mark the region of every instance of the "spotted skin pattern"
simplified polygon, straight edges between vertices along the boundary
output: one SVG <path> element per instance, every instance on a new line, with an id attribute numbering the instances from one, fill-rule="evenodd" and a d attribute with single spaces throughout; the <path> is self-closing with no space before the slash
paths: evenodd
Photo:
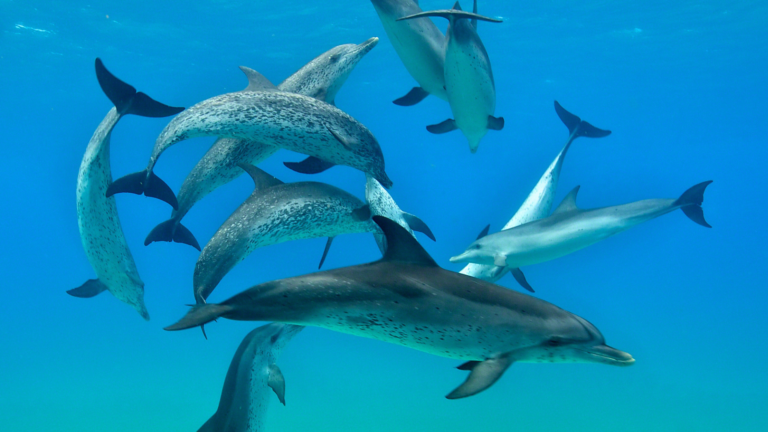
<path id="1" fill-rule="evenodd" d="M 125 239 L 120 222 L 114 197 L 106 197 L 106 191 L 112 180 L 110 164 L 110 141 L 111 133 L 121 116 L 114 107 L 100 124 L 90 141 L 79 170 L 77 184 L 77 202 L 78 224 L 82 242 L 86 255 L 98 278 L 116 298 L 132 306 L 145 320 L 149 320 L 149 315 L 144 302 L 144 284 L 140 278 L 134 261 Z"/>

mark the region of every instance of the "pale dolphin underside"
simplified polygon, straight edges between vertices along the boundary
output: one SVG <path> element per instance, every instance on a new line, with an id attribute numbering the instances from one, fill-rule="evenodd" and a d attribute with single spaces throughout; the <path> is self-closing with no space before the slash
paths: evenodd
<path id="1" fill-rule="evenodd" d="M 67 291 L 72 296 L 84 298 L 93 297 L 106 290 L 122 301 L 132 306 L 144 319 L 149 320 L 149 315 L 144 302 L 144 284 L 140 277 L 123 233 L 114 197 L 107 197 L 105 193 L 112 180 L 110 162 L 110 139 L 112 131 L 122 116 L 132 114 L 148 117 L 167 117 L 185 109 L 168 106 L 158 102 L 112 75 L 97 57 L 95 63 L 97 78 L 102 89 L 115 106 L 111 109 L 95 131 L 90 141 L 80 167 L 77 182 L 77 204 L 78 224 L 82 242 L 87 257 L 97 276 L 77 288 Z"/>
<path id="2" fill-rule="evenodd" d="M 263 283 L 253 287 L 221 303 L 195 306 L 178 322 L 165 330 L 181 330 L 206 324 L 218 318 L 253 321 L 273 321 L 321 327 L 336 331 L 385 341 L 441 356 L 466 361 L 458 368 L 471 371 L 466 381 L 446 397 L 453 399 L 470 396 L 485 390 L 498 380 L 513 362 L 587 362 L 626 366 L 635 363 L 631 355 L 607 346 L 601 333 L 589 322 L 545 301 L 474 278 L 440 268 L 409 232 L 396 223 L 376 215 L 374 219 L 386 236 L 387 250 L 381 261 Z"/>
<path id="3" fill-rule="evenodd" d="M 502 229 L 506 230 L 516 226 L 544 218 L 549 214 L 552 206 L 565 156 L 573 141 L 579 137 L 585 137 L 598 138 L 610 135 L 611 131 L 597 128 L 564 109 L 556 100 L 555 109 L 561 121 L 565 124 L 569 131 L 569 136 L 562 149 L 544 173 L 518 210 Z M 461 273 L 491 282 L 496 282 L 507 273 L 511 271 L 514 277 L 520 285 L 529 291 L 534 291 L 519 268 L 512 268 L 470 263 L 462 269 Z M 481 238 L 488 234 L 489 226 L 486 226 L 483 233 L 476 238 Z"/>

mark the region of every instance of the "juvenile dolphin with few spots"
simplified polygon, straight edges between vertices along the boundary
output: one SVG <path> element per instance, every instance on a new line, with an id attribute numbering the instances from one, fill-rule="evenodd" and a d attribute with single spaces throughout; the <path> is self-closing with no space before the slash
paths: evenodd
<path id="1" fill-rule="evenodd" d="M 196 203 L 219 187 L 239 177 L 244 172 L 238 165 L 242 163 L 257 165 L 280 149 L 276 146 L 264 143 L 257 139 L 219 138 L 199 161 L 184 181 L 177 196 L 178 208 L 173 210 L 170 219 L 160 224 L 151 231 L 145 241 L 145 245 L 158 241 L 176 242 L 190 245 L 200 250 L 199 244 L 192 233 L 180 222 Z M 335 47 L 318 56 L 277 86 L 278 90 L 308 96 L 333 105 L 338 92 L 352 71 L 365 55 L 377 45 L 379 39 L 374 37 L 360 44 L 346 44 Z M 260 86 L 261 75 L 251 69 L 242 67 L 243 71 L 249 79 L 249 86 L 242 91 L 249 91 Z M 250 83 L 252 77 L 256 82 Z"/>
<path id="2" fill-rule="evenodd" d="M 497 23 L 502 21 L 476 14 L 462 11 L 458 1 L 452 9 L 423 12 L 399 18 L 398 21 L 405 20 L 422 19 L 426 17 L 442 17 L 448 19 L 449 24 L 446 36 L 445 51 L 444 76 L 448 99 L 454 118 L 446 120 L 438 124 L 427 126 L 429 132 L 437 134 L 446 133 L 457 129 L 461 130 L 467 139 L 472 153 L 476 153 L 480 141 L 486 134 L 488 130 L 501 130 L 504 126 L 504 118 L 494 117 L 496 102 L 496 90 L 490 60 L 484 46 L 477 33 L 477 20 Z"/>
<path id="3" fill-rule="evenodd" d="M 97 78 L 102 89 L 114 105 L 99 125 L 89 143 L 78 173 L 77 186 L 77 212 L 80 235 L 88 260 L 96 273 L 98 279 L 91 279 L 78 288 L 67 291 L 72 296 L 84 298 L 93 297 L 106 290 L 120 300 L 132 306 L 144 319 L 149 320 L 149 315 L 144 302 L 144 284 L 140 277 L 123 233 L 114 197 L 107 197 L 105 193 L 112 180 L 110 162 L 110 142 L 111 134 L 118 121 L 125 115 L 132 114 L 147 117 L 165 117 L 181 112 L 184 108 L 171 107 L 158 102 L 112 75 L 98 57 L 95 64 Z"/>
<path id="4" fill-rule="evenodd" d="M 467 248 L 465 252 L 449 260 L 455 263 L 474 263 L 513 268 L 545 262 L 572 253 L 613 235 L 655 218 L 679 209 L 694 222 L 705 227 L 711 227 L 704 219 L 702 207 L 703 195 L 706 188 L 713 181 L 705 181 L 687 189 L 678 199 L 650 199 L 617 206 L 585 210 L 577 208 L 576 201 L 579 186 L 573 189 L 549 217 L 521 225 L 478 239 Z"/>
<path id="5" fill-rule="evenodd" d="M 575 139 L 579 137 L 585 137 L 598 138 L 610 135 L 611 131 L 597 128 L 564 109 L 559 103 L 555 100 L 555 110 L 561 120 L 569 130 L 569 136 L 565 144 L 518 210 L 502 229 L 502 231 L 530 222 L 541 219 L 549 215 L 554 199 L 564 159 L 568 150 Z M 520 285 L 532 292 L 534 291 L 519 268 L 513 268 L 470 263 L 462 269 L 461 273 L 491 282 L 496 282 L 508 272 L 511 272 Z M 488 227 L 484 231 L 478 238 L 482 238 L 487 233 Z"/>
<path id="6" fill-rule="evenodd" d="M 393 221 L 376 215 L 374 219 L 386 236 L 387 252 L 380 261 L 264 283 L 253 287 L 221 303 L 195 306 L 178 322 L 165 330 L 179 330 L 196 327 L 220 318 L 251 321 L 275 321 L 299 325 L 314 326 L 393 343 L 444 357 L 465 361 L 459 368 L 471 372 L 466 381 L 446 397 L 453 399 L 474 395 L 490 387 L 515 362 L 584 362 L 626 366 L 635 363 L 631 355 L 607 346 L 603 335 L 589 322 L 545 301 L 474 278 L 440 268 L 409 232 Z"/>
<path id="7" fill-rule="evenodd" d="M 276 363 L 284 348 L 304 327 L 286 324 L 272 323 L 256 328 L 245 336 L 232 359 L 226 375 L 217 411 L 197 432 L 255 432 L 262 431 L 267 410 L 273 391 L 281 403 L 285 406 L 285 377 Z"/>
<path id="8" fill-rule="evenodd" d="M 131 174 L 115 181 L 110 187 L 106 194 L 126 192 L 140 194 L 150 192 L 162 182 L 153 173 L 154 167 L 162 153 L 173 145 L 190 138 L 205 136 L 213 136 L 243 139 L 303 153 L 336 164 L 353 167 L 376 178 L 386 187 L 392 187 L 392 182 L 384 170 L 384 158 L 379 144 L 373 135 L 366 127 L 350 116 L 332 105 L 307 96 L 280 91 L 265 78 L 255 71 L 251 71 L 249 91 L 229 93 L 208 99 L 193 106 L 171 121 L 156 140 L 147 168 L 143 171 Z M 177 209 L 178 205 L 175 195 L 160 197 Z"/>

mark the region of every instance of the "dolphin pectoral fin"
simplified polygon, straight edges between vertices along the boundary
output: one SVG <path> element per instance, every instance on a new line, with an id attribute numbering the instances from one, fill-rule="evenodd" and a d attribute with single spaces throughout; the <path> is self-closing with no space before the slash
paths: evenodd
<path id="1" fill-rule="evenodd" d="M 157 225 L 148 235 L 145 240 L 144 245 L 146 246 L 154 242 L 160 241 L 181 243 L 189 245 L 195 248 L 199 251 L 201 250 L 199 243 L 189 229 L 181 224 L 175 219 L 170 219 Z"/>
<path id="2" fill-rule="evenodd" d="M 180 321 L 164 328 L 167 331 L 175 331 L 187 329 L 203 325 L 215 320 L 234 309 L 232 306 L 222 304 L 206 303 L 194 305 Z"/>
<path id="3" fill-rule="evenodd" d="M 330 132 L 337 141 L 348 150 L 352 151 L 352 146 L 347 140 L 332 129 L 327 125 L 325 125 L 326 129 Z"/>
<path id="4" fill-rule="evenodd" d="M 250 68 L 244 66 L 240 66 L 241 71 L 245 74 L 250 84 L 242 91 L 278 91 L 277 87 L 272 84 L 268 79 L 258 72 Z"/>
<path id="5" fill-rule="evenodd" d="M 438 10 L 422 12 L 399 18 L 396 21 L 425 17 L 442 17 L 447 19 L 452 22 L 459 19 L 464 19 L 477 20 L 498 23 L 504 22 L 501 20 L 488 17 L 473 13 L 461 11 L 458 2 L 454 5 L 454 9 L 448 10 Z"/>
<path id="6" fill-rule="evenodd" d="M 371 219 L 371 214 L 370 205 L 366 204 L 352 211 L 352 215 L 356 220 L 361 221 L 365 221 Z"/>
<path id="7" fill-rule="evenodd" d="M 683 193 L 678 200 L 676 200 L 672 205 L 680 206 L 681 210 L 694 222 L 705 227 L 711 228 L 704 218 L 703 210 L 701 206 L 703 202 L 703 195 L 707 186 L 713 182 L 710 180 L 698 184 L 690 188 Z"/>
<path id="8" fill-rule="evenodd" d="M 140 195 L 144 193 L 144 182 L 146 178 L 146 170 L 134 173 L 122 177 L 112 182 L 108 187 L 106 193 L 106 197 L 109 197 L 115 194 L 122 193 L 130 193 Z"/>
<path id="9" fill-rule="evenodd" d="M 527 281 L 523 273 L 520 268 L 513 268 L 509 270 L 513 276 L 518 283 L 524 288 L 530 292 L 535 292 L 534 290 Z"/>
<path id="10" fill-rule="evenodd" d="M 488 234 L 490 226 L 490 224 L 488 224 L 478 235 L 476 239 L 477 240 L 478 240 L 484 237 Z"/>
<path id="11" fill-rule="evenodd" d="M 275 186 L 284 184 L 283 182 L 271 175 L 251 164 L 238 163 L 238 166 L 246 172 L 252 179 L 254 183 L 254 191 L 259 190 Z"/>
<path id="12" fill-rule="evenodd" d="M 438 124 L 430 125 L 426 127 L 429 132 L 435 134 L 442 134 L 447 133 L 453 131 L 457 129 L 454 119 L 448 119 Z"/>
<path id="13" fill-rule="evenodd" d="M 313 156 L 311 156 L 300 162 L 284 162 L 285 166 L 293 171 L 305 174 L 315 174 L 320 173 L 336 165 L 336 164 L 322 160 Z"/>
<path id="14" fill-rule="evenodd" d="M 150 174 L 149 184 L 144 186 L 144 194 L 145 196 L 159 199 L 171 205 L 174 209 L 178 209 L 178 203 L 174 193 L 170 187 L 165 182 L 152 172 Z"/>
<path id="15" fill-rule="evenodd" d="M 481 363 L 481 361 L 468 361 L 457 367 L 458 370 L 467 370 L 471 371 L 477 364 Z"/>
<path id="16" fill-rule="evenodd" d="M 494 265 L 501 267 L 506 267 L 506 257 L 503 255 L 494 255 Z"/>
<path id="17" fill-rule="evenodd" d="M 268 386 L 273 389 L 280 402 L 285 406 L 285 380 L 283 375 L 279 367 L 275 364 L 271 364 L 269 367 L 269 371 Z"/>
<path id="18" fill-rule="evenodd" d="M 83 284 L 79 287 L 67 291 L 68 294 L 75 297 L 84 298 L 90 298 L 95 296 L 108 289 L 107 286 L 98 279 L 90 279 Z"/>
<path id="19" fill-rule="evenodd" d="M 416 216 L 412 214 L 406 212 L 402 212 L 402 216 L 411 229 L 414 231 L 420 232 L 424 234 L 433 241 L 437 241 L 435 237 L 426 223 Z"/>
<path id="20" fill-rule="evenodd" d="M 328 237 L 321 259 L 319 264 L 318 269 L 321 269 L 323 265 L 328 253 L 332 243 L 334 237 Z"/>
<path id="21" fill-rule="evenodd" d="M 445 397 L 448 399 L 455 399 L 467 397 L 477 394 L 485 390 L 494 384 L 514 361 L 508 355 L 503 357 L 495 358 L 479 362 L 468 362 L 460 366 L 459 369 L 466 370 L 471 370 L 470 374 L 463 384 L 458 387 Z"/>
<path id="22" fill-rule="evenodd" d="M 494 117 L 489 115 L 488 118 L 488 122 L 487 127 L 490 131 L 491 130 L 499 131 L 503 129 L 505 123 L 503 117 Z"/>
<path id="23" fill-rule="evenodd" d="M 417 104 L 429 95 L 429 93 L 421 87 L 416 86 L 412 88 L 406 95 L 397 99 L 392 102 L 395 104 L 401 106 L 412 106 Z"/>

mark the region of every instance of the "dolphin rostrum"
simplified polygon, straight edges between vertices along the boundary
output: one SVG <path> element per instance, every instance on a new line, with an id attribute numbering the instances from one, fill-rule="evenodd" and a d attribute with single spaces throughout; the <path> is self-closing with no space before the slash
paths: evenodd
<path id="1" fill-rule="evenodd" d="M 219 138 L 199 161 L 184 181 L 177 196 L 178 208 L 172 211 L 171 218 L 155 227 L 146 238 L 145 245 L 158 241 L 170 241 L 188 244 L 200 250 L 199 244 L 192 233 L 180 222 L 195 204 L 216 189 L 240 176 L 244 171 L 237 165 L 242 163 L 256 165 L 278 151 L 278 147 L 260 142 L 258 139 Z M 278 90 L 310 96 L 325 102 L 333 104 L 337 93 L 353 69 L 367 53 L 376 46 L 378 39 L 374 37 L 360 44 L 346 44 L 335 47 L 317 57 L 278 85 Z M 247 77 L 261 77 L 251 73 L 252 69 L 242 68 Z M 245 91 L 258 86 L 249 84 Z"/>
<path id="2" fill-rule="evenodd" d="M 472 13 L 462 11 L 458 1 L 452 10 L 440 10 L 418 13 L 397 19 L 404 20 L 434 16 L 448 19 L 449 23 L 446 37 L 444 74 L 448 99 L 454 118 L 446 120 L 438 124 L 427 126 L 428 131 L 438 134 L 446 133 L 459 128 L 468 140 L 471 152 L 476 153 L 480 141 L 489 129 L 500 130 L 504 127 L 504 120 L 493 116 L 496 104 L 495 86 L 490 61 L 484 46 L 476 31 L 477 21 L 502 22 L 499 20 Z"/>
<path id="3" fill-rule="evenodd" d="M 485 390 L 498 380 L 513 362 L 589 362 L 625 366 L 635 363 L 631 355 L 607 346 L 601 333 L 589 322 L 545 301 L 474 278 L 442 269 L 407 231 L 395 222 L 376 215 L 374 219 L 386 236 L 387 251 L 380 261 L 263 283 L 234 296 L 221 303 L 195 306 L 178 322 L 165 330 L 180 330 L 199 326 L 219 318 L 253 321 L 271 320 L 293 324 L 314 326 L 393 343 L 437 355 L 466 361 L 458 368 L 471 371 L 466 381 L 446 397 L 452 399 L 470 396 Z"/>
<path id="4" fill-rule="evenodd" d="M 309 155 L 337 164 L 350 166 L 375 177 L 386 187 L 392 187 L 392 182 L 384 171 L 384 158 L 377 140 L 366 127 L 336 107 L 307 96 L 280 91 L 264 77 L 251 69 L 249 91 L 229 93 L 208 99 L 195 105 L 173 119 L 165 128 L 157 139 L 146 170 L 128 175 L 115 181 L 107 191 L 108 195 L 124 192 L 150 194 L 161 199 L 178 208 L 177 200 L 173 194 L 155 194 L 155 188 L 171 191 L 152 171 L 161 154 L 171 146 L 189 138 L 204 136 L 236 138 L 252 141 L 258 139 L 259 145 L 265 144 Z"/>
<path id="5" fill-rule="evenodd" d="M 705 181 L 690 188 L 677 199 L 650 199 L 617 206 L 585 210 L 579 209 L 575 203 L 579 187 L 573 189 L 549 217 L 515 227 L 478 239 L 467 248 L 465 252 L 450 259 L 451 262 L 472 263 L 518 268 L 551 260 L 574 252 L 639 224 L 671 212 L 680 209 L 694 222 L 706 227 L 711 227 L 705 220 L 701 206 L 705 189 L 713 181 Z"/>
<path id="6" fill-rule="evenodd" d="M 596 138 L 604 137 L 610 135 L 611 131 L 599 129 L 567 111 L 555 100 L 555 110 L 561 120 L 569 130 L 569 136 L 561 151 L 547 169 L 531 192 L 518 210 L 502 229 L 501 231 L 546 217 L 550 212 L 554 199 L 564 158 L 572 142 L 580 136 Z M 509 271 L 511 271 L 516 280 L 526 289 L 533 292 L 533 288 L 529 285 L 520 269 L 470 263 L 462 269 L 461 273 L 495 283 Z M 483 237 L 487 232 L 488 226 L 484 234 L 477 238 Z"/>
<path id="7" fill-rule="evenodd" d="M 374 231 L 375 225 L 371 220 L 370 208 L 356 197 L 338 188 L 324 183 L 310 182 L 284 183 L 252 165 L 241 165 L 254 181 L 255 189 L 250 197 L 226 220 L 203 249 L 196 263 L 193 279 L 194 295 L 197 303 L 202 304 L 226 274 L 253 251 L 258 248 L 293 240 L 323 237 L 332 238 L 341 234 Z M 323 261 L 330 245 L 330 239 L 323 256 Z"/>
<path id="8" fill-rule="evenodd" d="M 79 287 L 66 292 L 72 296 L 85 298 L 94 296 L 107 290 L 120 300 L 134 307 L 144 319 L 149 320 L 149 315 L 144 302 L 144 284 L 140 277 L 123 233 L 114 197 L 108 197 L 104 194 L 112 180 L 110 164 L 110 141 L 112 130 L 123 115 L 132 114 L 148 117 L 167 117 L 185 109 L 168 106 L 158 102 L 111 74 L 97 57 L 95 64 L 97 78 L 102 89 L 115 106 L 109 111 L 96 130 L 90 141 L 80 167 L 77 182 L 77 210 L 79 230 L 88 261 L 96 272 L 97 278 L 89 280 Z"/>
<path id="9" fill-rule="evenodd" d="M 420 86 L 415 87 L 406 95 L 394 101 L 397 105 L 410 106 L 418 103 L 431 93 L 443 100 L 448 101 L 448 95 L 446 91 L 444 72 L 445 53 L 444 48 L 444 35 L 430 19 L 426 18 L 398 22 L 399 18 L 416 14 L 423 12 L 415 0 L 371 0 L 374 7 L 395 50 L 409 73 L 417 82 Z"/>
<path id="10" fill-rule="evenodd" d="M 285 324 L 272 323 L 259 327 L 248 333 L 239 346 L 231 362 L 226 375 L 218 408 L 214 414 L 197 432 L 257 432 L 263 430 L 264 421 L 271 396 L 269 388 L 277 395 L 279 401 L 285 406 L 285 378 L 276 363 L 284 348 L 304 327 Z"/>

